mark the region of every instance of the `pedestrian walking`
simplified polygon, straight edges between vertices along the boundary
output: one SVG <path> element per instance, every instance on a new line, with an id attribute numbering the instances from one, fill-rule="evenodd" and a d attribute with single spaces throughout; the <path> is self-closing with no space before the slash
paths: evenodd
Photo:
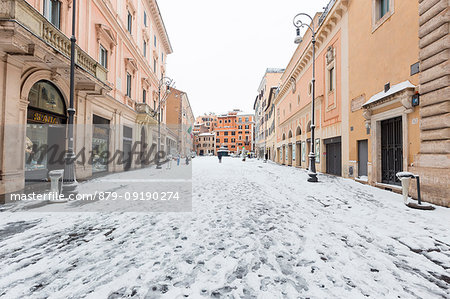
<path id="1" fill-rule="evenodd" d="M 222 152 L 218 152 L 217 155 L 218 155 L 219 163 L 222 163 Z"/>
<path id="2" fill-rule="evenodd" d="M 180 158 L 181 160 L 180 155 L 179 153 L 177 156 L 177 166 L 181 165 L 180 164 Z"/>
<path id="3" fill-rule="evenodd" d="M 166 169 L 171 169 L 172 155 L 168 155 L 168 158 L 166 164 Z"/>
<path id="4" fill-rule="evenodd" d="M 189 157 L 187 154 L 186 157 L 185 164 L 188 165 L 189 165 Z"/>

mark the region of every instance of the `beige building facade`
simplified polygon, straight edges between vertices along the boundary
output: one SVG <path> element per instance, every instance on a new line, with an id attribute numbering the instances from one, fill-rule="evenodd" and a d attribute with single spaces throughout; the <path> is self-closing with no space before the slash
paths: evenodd
<path id="1" fill-rule="evenodd" d="M 255 112 L 255 152 L 258 158 L 267 159 L 273 156 L 274 150 L 274 143 L 275 127 L 273 115 L 274 111 L 274 106 L 270 98 L 273 93 L 273 89 L 278 87 L 280 83 L 280 79 L 285 69 L 273 68 L 267 68 L 258 88 L 256 97 L 253 108 Z"/>
<path id="2" fill-rule="evenodd" d="M 216 151 L 215 144 L 215 133 L 213 132 L 206 132 L 204 133 L 200 133 L 197 138 L 198 138 L 197 141 L 196 154 L 200 156 L 213 155 L 215 155 Z"/>

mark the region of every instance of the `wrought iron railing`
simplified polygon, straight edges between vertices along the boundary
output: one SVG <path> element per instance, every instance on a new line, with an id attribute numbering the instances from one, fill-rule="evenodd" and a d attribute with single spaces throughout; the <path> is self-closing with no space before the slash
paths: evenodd
<path id="1" fill-rule="evenodd" d="M 319 18 L 318 22 L 319 28 L 323 22 L 330 11 L 335 3 L 338 1 L 336 0 L 330 0 L 330 1 L 324 9 L 324 10 L 320 17 Z"/>

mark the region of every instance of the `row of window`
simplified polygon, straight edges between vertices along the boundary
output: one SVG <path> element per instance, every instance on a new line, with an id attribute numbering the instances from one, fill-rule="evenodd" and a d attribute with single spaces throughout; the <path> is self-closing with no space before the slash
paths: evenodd
<path id="1" fill-rule="evenodd" d="M 225 119 L 224 121 L 223 119 L 223 123 L 232 123 L 232 119 Z M 245 119 L 245 122 L 249 122 L 249 118 L 247 116 Z M 242 120 L 244 119 L 240 118 L 238 120 L 239 123 L 242 123 Z M 222 120 L 219 120 L 219 123 L 222 123 Z"/>
<path id="2" fill-rule="evenodd" d="M 228 143 L 229 141 L 229 139 L 228 138 L 224 138 L 223 141 L 224 143 Z M 230 141 L 232 143 L 236 142 L 236 139 L 235 138 L 231 138 Z M 216 141 L 216 143 L 221 143 L 221 140 L 223 139 L 217 138 Z M 249 136 L 245 136 L 245 141 L 249 141 Z M 238 136 L 238 140 L 242 140 L 242 136 Z"/>
<path id="3" fill-rule="evenodd" d="M 213 146 L 214 145 L 204 143 L 203 146 L 201 145 L 203 144 L 198 144 L 199 149 L 200 147 L 205 147 L 205 148 Z"/>
<path id="4" fill-rule="evenodd" d="M 229 136 L 228 131 L 224 131 L 226 132 L 223 132 L 223 136 Z M 231 135 L 234 136 L 236 135 L 236 131 L 231 131 Z M 222 135 L 220 131 L 218 131 L 216 132 L 217 136 L 218 136 Z M 238 134 L 240 135 L 244 134 L 243 133 L 243 131 L 238 131 Z M 245 131 L 244 133 L 246 134 L 250 134 L 250 131 Z M 242 129 L 241 127 L 240 129 Z M 248 129 L 247 127 L 246 129 Z"/>
<path id="5" fill-rule="evenodd" d="M 244 145 L 243 143 L 237 143 L 237 146 L 240 147 Z M 231 148 L 236 148 L 236 146 L 235 145 L 231 145 Z M 217 143 L 216 148 L 220 148 L 220 145 L 218 144 Z"/>

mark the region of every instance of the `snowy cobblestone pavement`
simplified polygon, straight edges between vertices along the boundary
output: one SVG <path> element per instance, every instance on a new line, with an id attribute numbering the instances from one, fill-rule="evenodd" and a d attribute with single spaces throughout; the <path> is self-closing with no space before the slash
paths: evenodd
<path id="1" fill-rule="evenodd" d="M 400 195 L 357 183 L 351 180 L 323 175 L 319 175 L 319 184 L 306 183 L 307 173 L 303 170 L 250 160 L 243 162 L 239 159 L 227 158 L 220 165 L 215 157 L 193 159 L 193 190 L 192 213 L 90 213 L 70 213 L 70 202 L 66 212 L 12 212 L 12 204 L 0 208 L 0 298 L 209 298 L 450 298 L 450 209 L 440 208 L 430 212 L 406 208 Z M 100 182 L 95 181 L 84 184 L 83 188 L 92 188 Z"/>

